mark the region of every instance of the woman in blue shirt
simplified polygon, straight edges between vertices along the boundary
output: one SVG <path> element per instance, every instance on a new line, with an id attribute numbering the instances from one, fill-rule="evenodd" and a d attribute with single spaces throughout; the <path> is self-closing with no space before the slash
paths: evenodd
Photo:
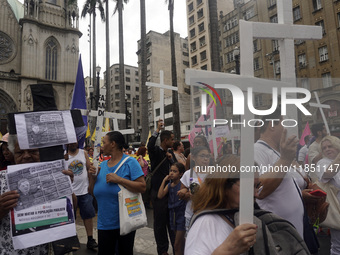
<path id="1" fill-rule="evenodd" d="M 120 190 L 118 184 L 122 185 L 127 189 L 133 192 L 145 192 L 146 186 L 143 172 L 137 160 L 131 157 L 122 165 L 116 173 L 114 173 L 117 168 L 124 159 L 129 156 L 123 154 L 123 147 L 125 143 L 124 137 L 119 131 L 115 131 L 107 133 L 103 140 L 103 154 L 112 156 L 109 160 L 102 162 L 97 176 L 91 175 L 90 187 L 94 187 L 93 192 L 98 204 L 98 219 L 97 223 L 98 233 L 98 255 L 115 254 L 115 246 L 118 241 L 119 253 L 121 255 L 128 255 L 133 254 L 135 231 L 123 236 L 120 236 L 119 214 L 118 193 Z"/>

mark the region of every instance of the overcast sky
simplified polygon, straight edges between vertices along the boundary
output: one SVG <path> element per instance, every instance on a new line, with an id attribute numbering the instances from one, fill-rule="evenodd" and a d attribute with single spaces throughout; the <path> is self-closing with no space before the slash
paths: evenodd
<path id="1" fill-rule="evenodd" d="M 123 18 L 124 22 L 124 62 L 128 65 L 137 66 L 137 42 L 140 38 L 140 0 L 130 0 L 128 4 L 124 4 Z M 146 30 L 147 34 L 151 30 L 161 33 L 163 33 L 169 30 L 169 12 L 164 0 L 146 0 Z M 113 17 L 112 15 L 115 4 L 115 2 L 109 1 L 111 11 L 110 20 L 110 66 L 119 62 L 118 27 L 118 11 Z M 89 75 L 89 47 L 87 31 L 89 23 L 89 16 L 85 18 L 80 18 L 80 30 L 83 34 L 79 42 L 80 52 L 82 56 L 83 69 L 85 77 Z M 103 78 L 103 71 L 105 71 L 106 61 L 105 50 L 105 24 L 100 21 L 99 15 L 97 15 L 96 25 L 97 41 L 97 65 L 102 67 L 100 77 Z M 174 19 L 174 30 L 185 38 L 187 34 L 186 7 L 186 0 L 180 0 L 175 2 Z M 79 9 L 79 13 L 81 13 L 85 0 L 78 0 Z"/>

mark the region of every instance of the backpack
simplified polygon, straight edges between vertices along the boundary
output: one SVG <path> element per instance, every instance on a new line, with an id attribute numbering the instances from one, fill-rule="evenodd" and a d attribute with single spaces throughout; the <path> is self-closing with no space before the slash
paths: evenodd
<path id="1" fill-rule="evenodd" d="M 254 209 L 254 222 L 258 227 L 256 237 L 256 242 L 247 254 L 264 255 L 272 255 L 276 254 L 281 255 L 311 255 L 303 239 L 292 224 L 286 220 L 270 212 L 259 209 Z M 230 210 L 224 209 L 216 209 L 214 210 L 205 210 L 193 216 L 190 223 L 189 228 L 193 225 L 196 219 L 201 216 L 207 214 L 229 215 L 228 216 L 234 215 L 235 225 L 239 225 L 239 213 L 237 209 Z"/>

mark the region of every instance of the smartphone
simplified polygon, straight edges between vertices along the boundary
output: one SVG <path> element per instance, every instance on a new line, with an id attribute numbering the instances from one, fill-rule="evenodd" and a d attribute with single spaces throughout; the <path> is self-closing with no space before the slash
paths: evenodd
<path id="1" fill-rule="evenodd" d="M 324 197 L 328 194 L 323 191 L 319 189 L 315 190 L 314 190 L 308 193 L 314 196 Z"/>

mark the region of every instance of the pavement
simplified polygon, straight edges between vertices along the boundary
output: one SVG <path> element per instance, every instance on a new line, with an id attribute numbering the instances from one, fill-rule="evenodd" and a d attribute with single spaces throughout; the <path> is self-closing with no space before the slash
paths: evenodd
<path id="1" fill-rule="evenodd" d="M 147 209 L 147 213 L 148 225 L 142 229 L 138 229 L 136 232 L 134 247 L 134 255 L 157 255 L 157 249 L 153 229 L 153 213 L 152 209 Z M 86 248 L 87 238 L 85 228 L 81 219 L 78 211 L 76 223 L 76 228 L 78 237 L 81 244 L 80 250 L 72 253 L 75 255 L 91 255 L 97 254 L 97 250 L 90 250 Z M 95 217 L 93 222 L 94 228 L 94 233 L 93 235 L 96 240 L 98 240 L 97 235 L 97 217 Z M 169 252 L 168 250 L 169 255 L 172 255 L 172 248 L 169 247 Z"/>
<path id="2" fill-rule="evenodd" d="M 157 255 L 156 244 L 153 231 L 153 213 L 152 209 L 147 209 L 148 225 L 142 229 L 138 229 L 136 232 L 134 247 L 134 255 Z M 81 248 L 76 252 L 72 253 L 75 255 L 92 255 L 97 254 L 97 250 L 90 250 L 86 248 L 87 238 L 85 228 L 78 212 L 76 224 L 77 233 L 81 244 Z M 320 250 L 318 255 L 330 255 L 330 238 L 327 229 L 318 234 L 318 238 L 320 245 Z M 97 234 L 97 216 L 94 219 L 94 238 L 98 241 Z M 173 255 L 171 247 L 168 251 L 169 255 Z"/>

